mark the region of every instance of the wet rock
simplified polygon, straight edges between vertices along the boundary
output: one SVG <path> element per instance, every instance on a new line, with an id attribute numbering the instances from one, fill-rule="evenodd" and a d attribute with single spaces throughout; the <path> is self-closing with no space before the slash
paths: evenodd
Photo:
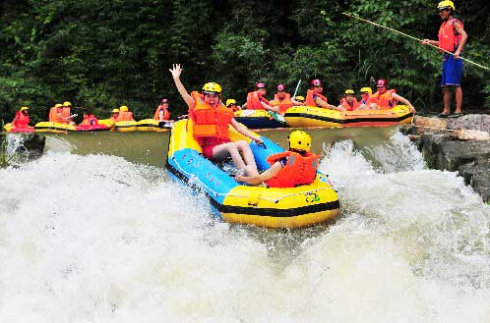
<path id="1" fill-rule="evenodd" d="M 466 184 L 472 186 L 474 190 L 480 194 L 482 198 L 485 202 L 490 202 L 490 160 L 480 159 L 473 162 L 459 167 L 458 171 L 460 175 L 464 178 Z"/>
<path id="2" fill-rule="evenodd" d="M 450 131 L 436 133 L 425 133 L 421 135 L 420 148 L 429 167 L 442 170 L 457 171 L 460 175 L 464 177 L 466 183 L 472 186 L 475 191 L 480 194 L 485 201 L 489 201 L 490 191 L 490 140 L 468 141 L 455 140 Z"/>

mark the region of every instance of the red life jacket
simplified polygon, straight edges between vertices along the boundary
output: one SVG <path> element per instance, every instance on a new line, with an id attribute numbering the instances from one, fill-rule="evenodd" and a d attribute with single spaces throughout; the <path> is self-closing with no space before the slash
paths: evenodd
<path id="1" fill-rule="evenodd" d="M 12 123 L 12 126 L 15 128 L 26 128 L 30 122 L 30 120 L 29 116 L 21 112 L 23 111 L 18 111 L 16 114 Z"/>
<path id="2" fill-rule="evenodd" d="M 98 119 L 92 114 L 88 115 L 85 115 L 81 124 L 82 125 L 98 125 Z"/>
<path id="3" fill-rule="evenodd" d="M 311 184 L 314 180 L 316 176 L 316 171 L 319 163 L 319 159 L 317 155 L 312 153 L 308 153 L 304 156 L 298 153 L 291 151 L 288 151 L 272 155 L 267 158 L 267 162 L 271 165 L 287 157 L 287 164 L 283 166 L 277 175 L 265 182 L 270 187 L 295 187 L 295 186 Z"/>
<path id="4" fill-rule="evenodd" d="M 265 110 L 261 103 L 262 102 L 266 103 L 266 104 L 270 105 L 270 102 L 266 99 L 257 91 L 252 91 L 254 92 L 249 92 L 247 96 L 247 109 L 260 110 Z"/>
<path id="5" fill-rule="evenodd" d="M 169 120 L 170 118 L 170 114 L 166 108 L 162 105 L 159 105 L 159 106 L 155 112 L 153 119 L 158 121 L 159 119 L 160 121 L 160 111 L 163 110 L 163 120 Z"/>
<path id="6" fill-rule="evenodd" d="M 361 104 L 362 103 L 359 103 L 355 97 L 353 100 L 352 105 L 348 103 L 346 99 L 344 98 L 342 98 L 340 102 L 340 103 L 345 109 L 349 111 L 353 111 L 357 109 Z"/>
<path id="7" fill-rule="evenodd" d="M 315 100 L 314 96 L 316 96 L 320 98 L 327 103 L 327 97 L 319 93 L 315 90 L 311 90 L 311 89 L 307 91 L 307 97 L 306 95 L 305 105 L 308 106 L 316 107 L 318 106 Z"/>
<path id="8" fill-rule="evenodd" d="M 62 123 L 64 123 L 59 114 L 60 112 L 62 115 L 62 108 L 53 107 L 50 109 L 49 118 L 49 122 Z"/>
<path id="9" fill-rule="evenodd" d="M 373 94 L 372 98 L 378 101 L 377 103 L 380 108 L 380 109 L 384 110 L 385 109 L 390 109 L 396 105 L 396 100 L 392 99 L 391 97 L 392 93 L 396 93 L 396 90 L 393 89 L 387 90 L 382 94 L 380 94 L 378 90 L 375 94 Z"/>
<path id="10" fill-rule="evenodd" d="M 195 106 L 191 109 L 193 113 L 189 113 L 190 118 L 194 121 L 194 126 L 193 130 L 194 136 L 198 142 L 202 145 L 209 139 L 216 139 L 229 141 L 228 129 L 232 119 L 233 119 L 233 111 L 225 106 L 220 100 L 217 107 L 212 106 L 204 102 L 204 95 L 194 91 L 191 95 L 195 101 Z"/>
<path id="11" fill-rule="evenodd" d="M 291 96 L 289 93 L 285 93 L 285 98 L 281 100 L 278 96 L 278 94 L 275 94 L 274 96 L 274 100 L 270 101 L 270 105 L 275 106 L 279 106 L 280 112 L 282 113 L 286 111 L 288 109 L 293 106 L 293 103 L 291 101 Z"/>
<path id="12" fill-rule="evenodd" d="M 455 22 L 459 22 L 463 27 L 463 23 L 459 19 L 455 18 L 450 18 L 445 21 L 443 21 L 440 27 L 438 35 L 439 43 L 439 48 L 452 52 L 454 52 L 458 47 L 461 41 L 462 36 L 458 34 L 454 27 Z"/>
<path id="13" fill-rule="evenodd" d="M 378 104 L 378 102 L 376 98 L 374 98 L 372 94 L 369 94 L 369 96 L 367 100 L 362 99 L 360 102 L 362 103 L 360 104 L 364 104 L 369 106 L 369 105 L 373 103 Z"/>

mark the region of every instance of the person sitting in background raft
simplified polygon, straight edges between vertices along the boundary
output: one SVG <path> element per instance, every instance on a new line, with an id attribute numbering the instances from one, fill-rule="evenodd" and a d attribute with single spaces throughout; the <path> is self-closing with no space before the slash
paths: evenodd
<path id="1" fill-rule="evenodd" d="M 14 130 L 17 128 L 21 129 L 30 128 L 34 128 L 29 126 L 30 120 L 29 116 L 28 115 L 29 108 L 27 107 L 21 107 L 16 113 L 16 114 L 12 122 L 12 130 Z"/>
<path id="2" fill-rule="evenodd" d="M 63 123 L 70 124 L 74 125 L 75 124 L 73 120 L 72 119 L 76 116 L 78 116 L 75 114 L 71 115 L 71 108 L 72 104 L 68 101 L 65 101 L 63 104 L 62 113 L 62 117 Z"/>
<path id="3" fill-rule="evenodd" d="M 356 100 L 355 95 L 354 97 L 355 93 L 352 89 L 346 89 L 344 93 L 344 98 L 341 99 L 339 107 L 343 107 L 345 110 L 350 111 L 354 111 L 358 109 L 361 105 L 362 104 Z"/>
<path id="4" fill-rule="evenodd" d="M 204 156 L 213 161 L 221 161 L 229 157 L 231 157 L 236 166 L 250 176 L 254 176 L 258 174 L 254 156 L 248 143 L 244 140 L 232 142 L 229 137 L 228 130 L 230 125 L 243 135 L 253 140 L 258 144 L 263 144 L 262 140 L 251 133 L 248 129 L 237 122 L 233 117 L 233 112 L 222 103 L 221 98 L 221 94 L 222 90 L 220 85 L 213 82 L 209 82 L 204 85 L 201 93 L 194 91 L 189 94 L 182 83 L 180 77 L 182 70 L 180 64 L 174 64 L 170 71 L 177 88 L 182 97 L 189 107 L 188 115 L 193 122 L 193 133 L 194 137 L 202 149 Z"/>
<path id="5" fill-rule="evenodd" d="M 67 124 L 69 123 L 65 117 L 63 115 L 63 104 L 57 103 L 54 107 L 50 108 L 49 116 L 48 120 L 50 121 L 48 122 L 59 123 Z"/>
<path id="6" fill-rule="evenodd" d="M 133 117 L 133 113 L 129 111 L 128 107 L 124 105 L 122 106 L 120 106 L 119 111 L 118 120 L 117 118 L 116 122 L 125 121 L 134 121 Z"/>
<path id="7" fill-rule="evenodd" d="M 285 85 L 280 83 L 277 87 L 277 91 L 275 95 L 274 96 L 274 100 L 270 101 L 270 104 L 273 106 L 279 107 L 279 110 L 280 114 L 284 114 L 289 108 L 295 105 L 300 105 L 301 103 L 293 99 L 291 99 L 291 95 L 285 91 L 286 89 Z"/>
<path id="8" fill-rule="evenodd" d="M 120 111 L 118 108 L 116 108 L 111 111 L 112 113 L 112 115 L 110 119 L 114 122 L 116 122 L 118 119 Z"/>
<path id="9" fill-rule="evenodd" d="M 164 98 L 163 97 L 160 104 L 156 110 L 154 114 L 154 115 L 153 119 L 159 121 L 159 124 L 162 123 L 164 124 L 165 122 L 170 120 L 170 113 L 168 110 L 169 106 L 168 99 Z"/>
<path id="10" fill-rule="evenodd" d="M 341 111 L 345 111 L 344 107 L 339 107 L 332 105 L 328 104 L 328 100 L 326 96 L 322 95 L 323 89 L 321 80 L 315 79 L 310 82 L 310 88 L 307 92 L 305 104 L 306 106 L 317 107 Z"/>
<path id="11" fill-rule="evenodd" d="M 226 106 L 234 112 L 236 112 L 240 110 L 240 108 L 241 107 L 237 106 L 237 103 L 235 99 L 228 99 L 226 102 Z"/>
<path id="12" fill-rule="evenodd" d="M 86 110 L 83 115 L 83 119 L 80 125 L 98 125 L 98 120 L 93 114 L 91 110 Z"/>
<path id="13" fill-rule="evenodd" d="M 380 110 L 384 110 L 393 108 L 397 103 L 398 101 L 403 103 L 409 107 L 411 112 L 415 113 L 416 111 L 412 104 L 405 98 L 395 93 L 397 91 L 394 89 L 387 90 L 387 83 L 386 79 L 379 79 L 377 82 L 377 87 L 378 91 L 371 97 L 377 101 L 377 105 Z"/>
<path id="14" fill-rule="evenodd" d="M 269 187 L 279 187 L 284 188 L 310 184 L 315 180 L 319 159 L 318 155 L 310 152 L 311 146 L 311 137 L 305 131 L 295 130 L 288 137 L 289 147 L 288 151 L 268 156 L 267 161 L 271 167 L 262 173 L 254 176 L 237 176 L 236 180 L 240 182 L 244 182 L 251 185 L 257 185 L 264 183 Z"/>
<path id="15" fill-rule="evenodd" d="M 266 84 L 262 82 L 258 82 L 255 87 L 255 91 L 249 92 L 247 96 L 247 102 L 241 107 L 251 110 L 267 110 L 273 112 L 278 113 L 280 112 L 279 107 L 272 106 L 268 100 L 264 97 L 267 92 L 266 88 Z"/>

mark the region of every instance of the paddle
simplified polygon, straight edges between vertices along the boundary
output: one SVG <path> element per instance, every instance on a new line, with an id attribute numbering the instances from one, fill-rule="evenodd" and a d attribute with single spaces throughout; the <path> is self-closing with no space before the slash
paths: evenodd
<path id="1" fill-rule="evenodd" d="M 306 77 L 306 69 L 307 68 L 303 67 L 301 73 L 301 75 L 296 87 L 294 94 L 292 98 L 294 99 L 296 96 L 300 86 L 302 79 Z"/>

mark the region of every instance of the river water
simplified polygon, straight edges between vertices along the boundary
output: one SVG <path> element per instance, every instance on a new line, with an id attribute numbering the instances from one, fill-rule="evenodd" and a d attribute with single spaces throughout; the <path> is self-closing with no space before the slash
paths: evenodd
<path id="1" fill-rule="evenodd" d="M 393 129 L 352 130 L 311 130 L 316 152 L 327 151 L 319 167 L 329 174 L 341 200 L 341 214 L 335 223 L 291 231 L 278 231 L 228 224 L 214 219 L 204 197 L 193 195 L 187 188 L 170 181 L 162 168 L 169 134 L 104 134 L 47 137 L 46 153 L 39 159 L 0 171 L 0 322 L 294 322 L 490 322 L 490 208 L 454 173 L 426 169 L 422 157 L 408 139 Z M 284 144 L 288 131 L 270 131 L 263 134 Z"/>

